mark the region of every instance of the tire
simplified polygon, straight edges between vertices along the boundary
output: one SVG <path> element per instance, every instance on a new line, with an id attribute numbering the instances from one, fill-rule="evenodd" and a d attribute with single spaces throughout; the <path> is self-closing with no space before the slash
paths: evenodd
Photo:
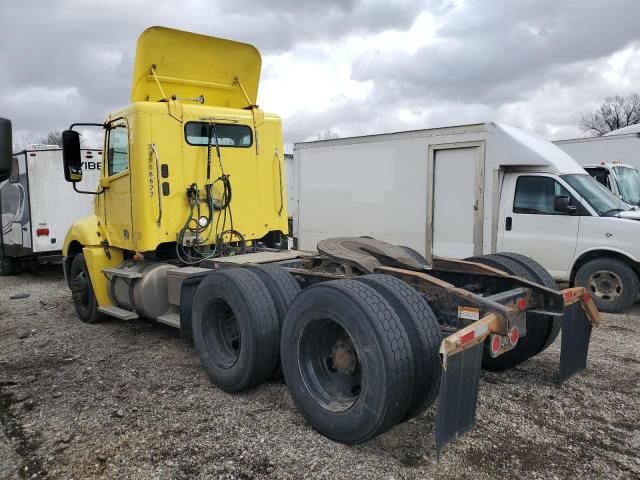
<path id="1" fill-rule="evenodd" d="M 0 276 L 10 276 L 16 274 L 16 265 L 14 261 L 9 257 L 5 256 L 0 258 Z"/>
<path id="2" fill-rule="evenodd" d="M 372 287 L 386 299 L 398 315 L 408 335 L 412 350 L 415 368 L 415 381 L 413 393 L 409 408 L 403 420 L 404 421 L 419 415 L 434 402 L 439 390 L 442 369 L 439 351 L 441 340 L 441 329 L 436 317 L 428 303 L 415 289 L 406 283 L 392 276 L 379 274 L 357 277 L 356 280 Z"/>
<path id="3" fill-rule="evenodd" d="M 397 314 L 381 294 L 366 284 L 352 280 L 335 280 L 320 283 L 306 289 L 294 300 L 285 319 L 281 342 L 281 355 L 285 379 L 291 395 L 301 413 L 315 430 L 333 440 L 350 444 L 364 442 L 384 432 L 400 422 L 408 411 L 415 381 L 413 356 L 408 336 Z"/>
<path id="4" fill-rule="evenodd" d="M 302 290 L 299 284 L 292 275 L 283 268 L 275 265 L 252 265 L 245 268 L 256 274 L 265 285 L 271 296 L 277 313 L 279 328 L 282 328 L 286 314 L 291 304 L 295 298 Z M 283 376 L 278 348 L 278 357 L 276 369 L 269 378 L 269 380 L 276 381 L 282 380 Z"/>
<path id="5" fill-rule="evenodd" d="M 421 254 L 414 249 L 410 247 L 406 246 L 400 246 L 408 255 L 423 265 L 428 265 L 427 259 Z"/>
<path id="6" fill-rule="evenodd" d="M 539 319 L 532 316 L 527 316 L 526 321 L 526 335 L 520 338 L 516 346 L 512 349 L 495 358 L 491 356 L 488 341 L 487 339 L 484 344 L 482 367 L 487 370 L 498 371 L 508 370 L 520 364 L 536 354 L 543 346 L 547 337 L 549 327 L 547 322 L 540 322 Z M 509 274 L 532 280 L 531 275 L 528 270 L 519 263 L 509 258 L 494 254 L 467 258 L 466 260 L 487 265 L 503 271 Z"/>
<path id="7" fill-rule="evenodd" d="M 98 311 L 98 305 L 88 272 L 86 263 L 83 254 L 77 254 L 72 261 L 70 271 L 70 287 L 72 294 L 73 302 L 78 316 L 82 322 L 91 324 L 106 320 L 108 316 Z"/>
<path id="8" fill-rule="evenodd" d="M 622 261 L 614 258 L 598 258 L 589 261 L 580 267 L 576 274 L 574 284 L 585 287 L 590 293 L 598 309 L 604 312 L 622 312 L 634 304 L 638 298 L 639 284 L 638 275 L 629 265 Z"/>
<path id="9" fill-rule="evenodd" d="M 515 253 L 505 252 L 498 255 L 517 262 L 529 272 L 531 280 L 550 289 L 558 290 L 558 285 L 550 274 L 541 264 L 526 256 Z M 558 316 L 537 314 L 527 314 L 536 316 L 536 321 L 547 322 L 547 332 L 544 344 L 540 348 L 535 354 L 539 354 L 554 342 L 558 336 L 561 329 L 562 321 L 562 317 Z"/>
<path id="10" fill-rule="evenodd" d="M 192 317 L 193 339 L 202 364 L 212 382 L 220 388 L 229 392 L 236 392 L 256 386 L 266 380 L 274 372 L 278 359 L 279 337 L 279 328 L 276 308 L 267 287 L 254 272 L 239 268 L 231 268 L 211 273 L 203 279 L 197 289 L 193 300 Z"/>

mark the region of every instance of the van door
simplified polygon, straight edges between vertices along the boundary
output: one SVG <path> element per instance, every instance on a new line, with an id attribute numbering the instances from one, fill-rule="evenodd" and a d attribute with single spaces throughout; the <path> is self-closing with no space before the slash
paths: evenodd
<path id="1" fill-rule="evenodd" d="M 431 228 L 431 248 L 426 250 L 434 256 L 458 258 L 465 258 L 481 253 L 482 233 L 482 199 L 481 195 L 482 175 L 481 163 L 483 156 L 483 143 L 470 143 L 468 147 L 458 143 L 459 147 L 451 148 L 444 146 L 436 146 L 432 153 L 430 165 L 432 182 L 431 189 L 432 207 L 428 211 L 428 223 Z"/>
<path id="2" fill-rule="evenodd" d="M 122 248 L 132 248 L 132 224 L 129 149 L 129 134 L 126 122 L 122 119 L 111 123 L 107 132 L 106 161 L 104 167 L 104 182 L 105 187 L 104 202 L 104 208 L 105 224 L 111 244 Z"/>
<path id="3" fill-rule="evenodd" d="M 530 257 L 543 265 L 555 278 L 568 280 L 568 271 L 575 253 L 579 227 L 579 203 L 567 189 L 551 174 L 508 174 L 504 189 L 505 201 L 501 203 L 500 224 L 500 233 L 498 243 L 498 251 L 519 253 Z M 554 197 L 567 195 L 570 199 L 570 205 L 577 207 L 574 213 L 564 213 L 554 210 Z"/>

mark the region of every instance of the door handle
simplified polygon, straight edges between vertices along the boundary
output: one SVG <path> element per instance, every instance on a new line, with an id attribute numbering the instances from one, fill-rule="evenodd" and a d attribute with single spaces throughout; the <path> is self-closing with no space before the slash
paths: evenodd
<path id="1" fill-rule="evenodd" d="M 512 217 L 506 217 L 505 227 L 507 231 L 511 231 L 512 227 Z"/>

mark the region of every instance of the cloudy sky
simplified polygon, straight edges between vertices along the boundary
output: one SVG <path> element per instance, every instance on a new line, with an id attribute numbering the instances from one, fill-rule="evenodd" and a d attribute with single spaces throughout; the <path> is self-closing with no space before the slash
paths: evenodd
<path id="1" fill-rule="evenodd" d="M 263 53 L 263 68 L 259 99 L 260 107 L 283 116 L 286 143 L 317 138 L 320 132 L 330 129 L 341 136 L 356 135 L 486 121 L 500 121 L 533 130 L 553 139 L 582 136 L 578 126 L 581 115 L 595 109 L 607 96 L 640 91 L 640 0 L 315 0 L 183 0 L 179 1 L 159 0 L 21 0 L 0 3 L 0 115 L 13 119 L 17 142 L 78 121 L 101 121 L 108 112 L 128 103 L 136 38 L 142 30 L 155 24 L 252 43 Z"/>

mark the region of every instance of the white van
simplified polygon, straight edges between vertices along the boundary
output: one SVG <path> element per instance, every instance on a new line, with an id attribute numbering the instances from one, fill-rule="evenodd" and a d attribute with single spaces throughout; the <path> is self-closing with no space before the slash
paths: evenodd
<path id="1" fill-rule="evenodd" d="M 463 258 L 498 252 L 513 252 L 527 255 L 542 264 L 556 280 L 585 286 L 591 291 L 599 308 L 606 311 L 621 311 L 635 302 L 639 294 L 640 248 L 640 214 L 592 178 L 567 154 L 540 136 L 510 126 L 493 123 L 478 124 L 311 142 L 297 143 L 294 148 L 295 178 L 293 233 L 297 248 L 314 249 L 318 241 L 329 236 L 370 236 L 413 248 L 428 260 L 436 256 Z"/>

